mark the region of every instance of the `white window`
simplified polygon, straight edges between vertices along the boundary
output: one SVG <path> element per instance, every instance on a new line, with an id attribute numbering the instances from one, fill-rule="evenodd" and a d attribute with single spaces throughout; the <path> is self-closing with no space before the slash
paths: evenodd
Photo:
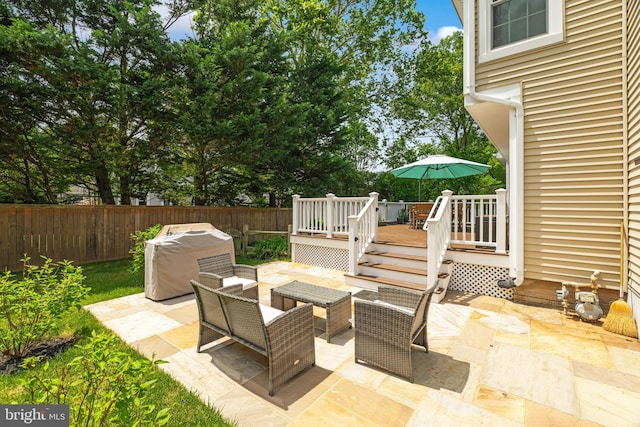
<path id="1" fill-rule="evenodd" d="M 547 4 L 546 0 L 494 0 L 491 6 L 492 20 L 492 48 L 496 48 L 542 34 L 547 34 Z"/>
<path id="2" fill-rule="evenodd" d="M 563 30 L 564 0 L 479 0 L 479 35 L 480 63 L 552 44 L 564 40 Z"/>

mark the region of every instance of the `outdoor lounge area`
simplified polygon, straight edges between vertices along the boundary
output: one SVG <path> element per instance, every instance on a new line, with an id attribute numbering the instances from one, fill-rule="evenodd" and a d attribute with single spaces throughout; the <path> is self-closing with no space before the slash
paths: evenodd
<path id="1" fill-rule="evenodd" d="M 640 421 L 640 341 L 604 331 L 600 323 L 591 324 L 566 317 L 558 310 L 521 305 L 498 298 L 449 292 L 444 300 L 430 305 L 427 324 L 428 348 L 414 346 L 411 353 L 413 383 L 402 377 L 354 360 L 354 328 L 343 329 L 327 340 L 324 308 L 314 307 L 315 363 L 278 387 L 274 395 L 269 396 L 268 357 L 225 336 L 198 351 L 198 308 L 193 294 L 162 301 L 151 301 L 142 293 L 86 306 L 100 321 L 142 354 L 169 362 L 160 367 L 240 426 L 477 426 L 545 426 L 550 425 L 603 426 L 635 426 Z M 258 267 L 260 304 L 271 305 L 272 290 L 293 280 L 352 293 L 351 301 L 369 301 L 378 297 L 375 292 L 346 286 L 344 272 L 290 262 L 272 262 Z"/>

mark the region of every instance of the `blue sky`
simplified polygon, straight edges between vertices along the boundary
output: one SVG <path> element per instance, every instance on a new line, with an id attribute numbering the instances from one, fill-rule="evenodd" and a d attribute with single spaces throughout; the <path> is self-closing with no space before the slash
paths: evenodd
<path id="1" fill-rule="evenodd" d="M 424 13 L 426 20 L 426 26 L 429 31 L 431 41 L 437 42 L 442 38 L 447 36 L 457 29 L 461 29 L 461 24 L 450 0 L 416 0 L 418 10 Z M 189 17 L 184 17 L 170 29 L 171 36 L 178 39 L 183 38 L 185 34 L 191 34 L 190 26 L 191 24 Z M 160 6 L 156 9 L 162 14 L 166 14 L 166 7 Z"/>
<path id="2" fill-rule="evenodd" d="M 455 10 L 450 0 L 417 0 L 417 9 L 425 14 L 426 26 L 429 31 L 430 40 L 437 43 L 440 39 L 449 35 L 456 30 L 462 29 L 461 23 Z"/>

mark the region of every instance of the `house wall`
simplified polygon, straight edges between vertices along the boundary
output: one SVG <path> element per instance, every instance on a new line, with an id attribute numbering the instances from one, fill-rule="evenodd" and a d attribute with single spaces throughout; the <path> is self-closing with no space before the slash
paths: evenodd
<path id="1" fill-rule="evenodd" d="M 628 258 L 629 270 L 628 283 L 629 301 L 632 305 L 635 318 L 640 320 L 640 0 L 627 0 L 627 26 L 628 52 L 627 56 L 628 76 L 628 131 L 629 187 Z"/>
<path id="2" fill-rule="evenodd" d="M 588 282 L 590 274 L 597 269 L 601 271 L 599 284 L 617 289 L 619 281 L 619 224 L 623 220 L 624 204 L 624 124 L 625 108 L 623 100 L 623 4 L 618 0 L 565 0 L 564 41 L 539 49 L 484 63 L 476 63 L 477 92 L 512 85 L 520 85 L 524 110 L 524 256 L 525 278 L 555 282 L 566 281 Z"/>

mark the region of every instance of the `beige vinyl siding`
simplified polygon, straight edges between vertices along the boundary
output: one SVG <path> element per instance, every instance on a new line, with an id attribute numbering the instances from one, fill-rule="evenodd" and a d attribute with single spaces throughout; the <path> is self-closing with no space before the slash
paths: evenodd
<path id="1" fill-rule="evenodd" d="M 623 6 L 619 0 L 565 0 L 565 41 L 540 49 L 477 65 L 478 91 L 514 84 L 520 84 L 524 109 L 524 246 L 525 278 L 558 282 L 569 280 L 588 283 L 590 274 L 596 269 L 602 272 L 600 284 L 617 289 L 619 281 L 619 226 L 624 210 L 624 130 L 622 22 Z"/>
<path id="2" fill-rule="evenodd" d="M 628 249 L 629 271 L 628 290 L 635 293 L 636 297 L 640 297 L 640 0 L 629 0 L 627 14 L 628 34 L 627 32 L 628 46 L 627 62 L 628 72 L 628 123 L 629 177 L 629 225 Z"/>

